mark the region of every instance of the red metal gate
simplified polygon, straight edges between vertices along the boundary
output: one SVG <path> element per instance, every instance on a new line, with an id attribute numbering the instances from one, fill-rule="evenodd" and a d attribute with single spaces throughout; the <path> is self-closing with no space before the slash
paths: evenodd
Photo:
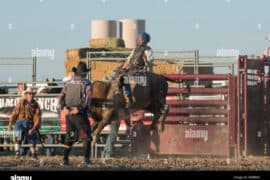
<path id="1" fill-rule="evenodd" d="M 265 78 L 264 80 L 265 84 L 264 93 L 264 106 L 265 104 L 264 113 L 264 118 L 263 131 L 265 136 L 264 141 L 264 155 L 270 155 L 270 113 L 269 115 L 270 111 L 270 69 L 268 69 L 268 72 L 266 76 L 265 74 Z M 269 66 L 270 65 L 269 63 L 265 63 Z"/>
<path id="2" fill-rule="evenodd" d="M 240 56 L 238 62 L 238 83 L 237 87 L 238 91 L 238 110 L 238 120 L 237 124 L 238 130 L 237 143 L 239 146 L 239 150 L 238 154 L 243 156 L 252 155 L 259 155 L 268 154 L 269 144 L 269 116 L 268 114 L 270 109 L 269 105 L 270 101 L 269 86 L 269 75 L 265 76 L 265 68 L 269 65 L 264 58 L 259 57 L 256 59 L 250 59 L 246 56 Z"/>
<path id="3" fill-rule="evenodd" d="M 200 86 L 192 87 L 189 92 L 186 88 L 174 87 L 169 88 L 167 99 L 167 103 L 170 108 L 168 115 L 165 121 L 165 130 L 162 134 L 155 133 L 151 138 L 151 150 L 159 154 L 199 155 L 231 156 L 237 152 L 235 127 L 236 123 L 235 119 L 237 114 L 236 109 L 236 77 L 228 74 L 200 74 L 196 75 L 190 74 L 184 74 L 178 75 L 176 74 L 166 75 L 165 76 L 171 79 L 189 81 L 206 81 L 211 82 L 219 80 L 219 81 L 226 82 L 226 85 L 215 87 L 204 87 Z M 144 143 L 149 141 L 144 132 L 137 133 L 137 137 L 133 139 L 133 147 L 145 147 Z M 179 94 L 188 94 L 190 97 L 181 99 Z M 138 135 L 144 137 L 145 141 L 141 141 Z M 143 128 L 138 129 L 143 130 Z"/>

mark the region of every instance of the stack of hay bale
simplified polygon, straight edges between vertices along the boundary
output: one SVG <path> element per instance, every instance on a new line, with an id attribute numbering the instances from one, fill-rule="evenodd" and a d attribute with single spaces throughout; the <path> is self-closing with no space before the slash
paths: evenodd
<path id="1" fill-rule="evenodd" d="M 92 59 L 93 57 L 102 59 L 101 57 L 107 58 L 112 57 L 118 57 L 123 58 L 123 62 L 126 58 L 128 54 L 120 54 L 122 53 L 115 54 L 111 54 L 108 52 L 117 50 L 118 51 L 130 51 L 130 49 L 120 48 L 115 49 L 99 48 L 82 48 L 78 49 L 68 49 L 66 52 L 65 68 L 66 72 L 66 76 L 73 76 L 72 67 L 77 66 L 78 62 L 80 61 L 87 62 L 87 52 L 103 52 L 99 54 L 91 54 Z M 104 80 L 107 75 L 108 75 L 121 64 L 121 62 L 101 61 L 93 61 L 95 60 L 91 61 L 91 78 L 94 80 Z"/>
<path id="2" fill-rule="evenodd" d="M 71 76 L 73 75 L 72 71 L 72 67 L 77 66 L 78 62 L 81 61 L 87 62 L 87 52 L 107 52 L 104 54 L 96 54 L 95 57 L 102 59 L 101 56 L 105 58 L 112 57 L 119 57 L 123 59 L 123 61 L 116 62 L 108 61 L 98 61 L 92 60 L 91 63 L 91 76 L 92 80 L 103 80 L 109 75 L 120 65 L 121 65 L 128 55 L 124 54 L 110 54 L 109 52 L 114 50 L 121 51 L 130 51 L 131 49 L 120 48 L 116 49 L 97 48 L 82 48 L 80 49 L 70 49 L 66 51 L 66 60 L 65 62 L 66 76 Z M 175 64 L 161 63 L 166 61 L 166 59 L 155 59 L 154 61 L 154 65 L 153 70 L 155 73 L 162 74 L 193 74 L 195 68 L 191 67 L 185 67 L 186 63 L 180 63 Z M 200 67 L 199 70 L 199 74 L 212 74 L 213 72 L 213 68 L 207 67 Z M 93 53 L 92 58 L 94 55 Z"/>
<path id="3" fill-rule="evenodd" d="M 87 62 L 87 52 L 96 52 L 121 51 L 131 51 L 131 49 L 126 49 L 125 44 L 123 39 L 117 38 L 117 26 L 116 21 L 112 20 L 93 20 L 92 23 L 91 38 L 89 41 L 89 48 L 68 49 L 66 52 L 66 58 L 65 62 L 66 76 L 71 76 L 73 75 L 72 71 L 72 67 L 76 66 L 79 61 Z M 119 62 L 111 62 L 91 61 L 91 76 L 93 80 L 102 80 L 116 68 L 119 64 Z M 110 57 L 114 56 L 121 57 L 123 56 L 124 61 L 124 56 L 120 54 L 118 56 L 106 53 L 104 54 L 91 54 L 91 58 L 94 56 L 98 57 L 102 56 L 103 57 Z"/>
<path id="4" fill-rule="evenodd" d="M 72 67 L 76 66 L 80 60 L 81 61 L 87 62 L 87 56 L 86 58 L 87 51 L 90 52 L 98 52 L 96 51 L 102 52 L 102 51 L 106 52 L 105 55 L 99 54 L 94 55 L 98 58 L 102 59 L 102 57 L 106 58 L 116 56 L 121 58 L 123 59 L 122 63 L 121 61 L 117 62 L 113 61 L 104 61 L 92 60 L 91 63 L 91 76 L 92 80 L 103 80 L 109 75 L 119 66 L 124 62 L 127 56 L 128 55 L 119 53 L 120 54 L 109 54 L 109 52 L 114 50 L 116 49 L 109 49 L 101 48 L 97 49 L 93 48 L 83 48 L 79 49 L 71 49 L 66 51 L 66 60 L 65 62 L 66 76 L 72 76 Z M 162 74 L 193 74 L 195 68 L 191 67 L 185 67 L 186 63 L 169 64 L 167 63 L 159 63 L 162 61 L 166 61 L 166 59 L 155 59 L 154 61 L 154 65 L 153 70 L 155 73 Z M 207 67 L 200 67 L 199 70 L 199 74 L 212 74 L 213 72 L 213 68 Z M 127 51 L 131 49 L 124 49 L 126 48 L 119 49 L 118 47 L 117 51 Z"/>
<path id="5" fill-rule="evenodd" d="M 106 48 L 111 49 L 124 48 L 125 46 L 124 41 L 122 39 L 116 38 L 105 38 L 107 39 L 101 38 L 97 38 L 99 39 L 91 39 L 89 42 L 89 47 L 96 48 Z"/>

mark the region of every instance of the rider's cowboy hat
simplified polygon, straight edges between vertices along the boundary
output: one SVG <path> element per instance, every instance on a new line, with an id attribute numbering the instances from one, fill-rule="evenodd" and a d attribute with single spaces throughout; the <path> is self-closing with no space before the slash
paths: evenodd
<path id="1" fill-rule="evenodd" d="M 33 92 L 31 88 L 29 86 L 27 89 L 22 92 L 22 97 L 26 97 L 24 96 L 28 93 L 31 93 L 32 95 Z"/>
<path id="2" fill-rule="evenodd" d="M 88 70 L 86 63 L 81 61 L 80 61 L 78 65 L 76 66 L 78 67 L 73 67 L 72 70 L 74 73 L 79 74 L 87 74 L 90 70 L 89 68 Z"/>

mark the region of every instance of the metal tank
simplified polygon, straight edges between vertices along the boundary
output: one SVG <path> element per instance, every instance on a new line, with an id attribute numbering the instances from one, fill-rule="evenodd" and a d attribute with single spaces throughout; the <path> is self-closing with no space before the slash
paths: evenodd
<path id="1" fill-rule="evenodd" d="M 92 20 L 91 33 L 91 39 L 100 39 L 115 38 L 117 35 L 117 22 L 114 20 Z"/>
<path id="2" fill-rule="evenodd" d="M 139 34 L 145 31 L 145 20 L 139 19 L 120 19 L 119 22 L 119 33 L 120 38 L 124 40 L 126 49 L 127 48 L 132 48 L 136 47 L 136 40 Z"/>

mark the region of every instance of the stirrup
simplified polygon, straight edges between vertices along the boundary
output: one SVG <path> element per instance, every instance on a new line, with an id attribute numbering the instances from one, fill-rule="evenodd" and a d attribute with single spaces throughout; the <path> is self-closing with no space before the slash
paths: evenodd
<path id="1" fill-rule="evenodd" d="M 16 157 L 17 159 L 21 157 L 21 155 L 19 151 L 17 151 L 15 155 L 15 159 Z"/>

